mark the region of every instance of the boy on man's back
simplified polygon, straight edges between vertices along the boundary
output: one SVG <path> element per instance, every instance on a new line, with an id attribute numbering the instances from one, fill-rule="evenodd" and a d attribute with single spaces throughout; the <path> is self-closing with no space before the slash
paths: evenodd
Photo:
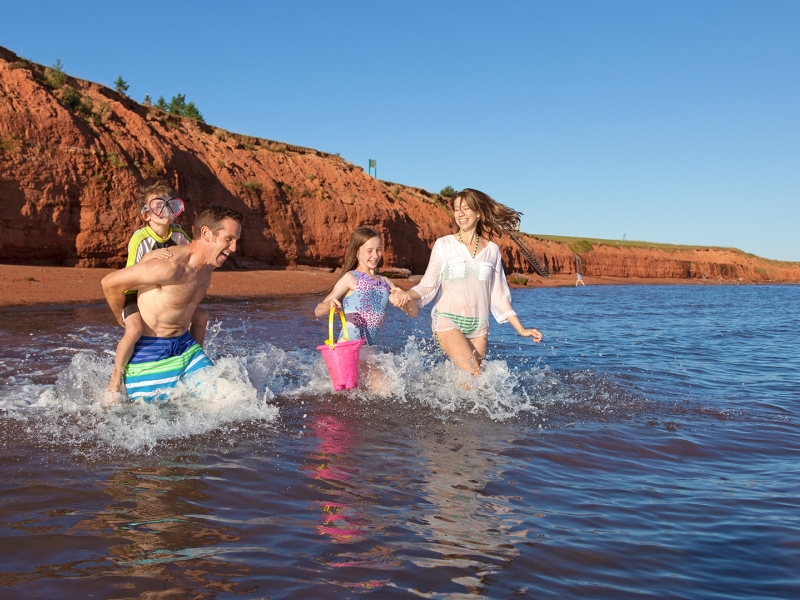
<path id="1" fill-rule="evenodd" d="M 174 224 L 175 219 L 183 212 L 183 202 L 175 196 L 171 187 L 163 181 L 159 181 L 149 186 L 140 188 L 136 201 L 142 217 L 146 225 L 134 233 L 129 242 L 127 268 L 139 262 L 156 258 L 165 259 L 171 257 L 170 246 L 190 244 L 191 240 L 187 233 L 180 227 Z M 130 360 L 136 343 L 142 335 L 143 327 L 137 303 L 137 290 L 127 290 L 125 294 L 125 300 L 122 316 L 125 328 L 125 333 L 117 346 L 114 367 L 108 389 L 115 392 L 119 391 L 124 370 Z M 198 306 L 193 314 L 190 331 L 194 339 L 202 346 L 207 328 L 208 314 L 202 307 Z"/>

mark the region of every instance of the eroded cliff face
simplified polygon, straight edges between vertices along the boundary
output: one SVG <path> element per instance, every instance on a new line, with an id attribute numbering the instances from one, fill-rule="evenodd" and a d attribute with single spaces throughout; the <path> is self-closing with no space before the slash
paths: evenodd
<path id="1" fill-rule="evenodd" d="M 51 89 L 44 81 L 44 68 L 24 63 L 6 50 L 0 56 L 0 259 L 84 266 L 122 266 L 128 237 L 142 223 L 132 199 L 140 183 L 162 177 L 173 184 L 187 204 L 181 223 L 191 224 L 199 207 L 213 201 L 236 209 L 245 214 L 241 246 L 235 261 L 241 266 L 337 266 L 354 227 L 371 225 L 385 234 L 385 263 L 418 271 L 424 268 L 431 241 L 447 232 L 451 220 L 439 197 L 422 190 L 380 182 L 339 157 L 281 143 L 231 134 L 194 121 L 145 107 L 103 86 L 70 78 L 61 89 Z"/>
<path id="2" fill-rule="evenodd" d="M 383 234 L 385 265 L 423 273 L 434 239 L 451 232 L 453 216 L 441 197 L 421 189 L 379 181 L 337 156 L 284 143 L 238 135 L 141 105 L 103 86 L 69 77 L 61 88 L 47 84 L 47 70 L 0 48 L 0 261 L 91 267 L 124 265 L 128 237 L 142 223 L 133 201 L 138 185 L 160 178 L 170 181 L 186 203 L 186 213 L 179 221 L 189 226 L 200 206 L 214 201 L 244 213 L 242 240 L 234 264 L 239 268 L 288 267 L 336 267 L 340 262 L 353 228 L 371 225 Z M 690 255 L 597 245 L 582 257 L 586 274 L 649 277 L 700 277 L 703 272 L 756 279 L 800 279 L 799 268 L 769 261 L 773 271 L 742 253 L 721 256 L 717 250 L 697 251 Z M 566 244 L 527 237 L 528 243 L 554 273 L 575 273 L 575 254 Z M 499 239 L 508 271 L 531 273 L 531 269 L 510 238 Z"/>

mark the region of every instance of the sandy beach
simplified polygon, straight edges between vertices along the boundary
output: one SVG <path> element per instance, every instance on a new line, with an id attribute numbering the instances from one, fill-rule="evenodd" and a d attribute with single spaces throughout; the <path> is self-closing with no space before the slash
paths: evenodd
<path id="1" fill-rule="evenodd" d="M 0 265 L 0 306 L 84 303 L 104 302 L 101 279 L 114 269 L 93 269 L 46 266 Z M 213 274 L 208 296 L 222 298 L 273 297 L 318 293 L 327 289 L 337 280 L 338 275 L 321 269 L 294 270 L 218 271 Z M 587 285 L 632 284 L 705 284 L 701 280 L 687 279 L 661 279 L 606 277 L 583 277 Z M 510 287 L 549 287 L 574 286 L 574 275 L 555 275 L 549 278 L 529 277 L 528 285 Z M 405 279 L 395 279 L 395 283 L 406 290 L 414 284 Z"/>

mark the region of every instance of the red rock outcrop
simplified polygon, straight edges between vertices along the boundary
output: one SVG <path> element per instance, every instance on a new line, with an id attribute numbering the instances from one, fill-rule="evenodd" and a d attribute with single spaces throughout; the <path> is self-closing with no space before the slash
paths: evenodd
<path id="1" fill-rule="evenodd" d="M 198 207 L 214 201 L 244 212 L 243 235 L 235 263 L 240 268 L 287 267 L 337 267 L 353 229 L 366 224 L 384 233 L 385 265 L 423 272 L 434 239 L 451 231 L 452 215 L 440 196 L 417 188 L 377 180 L 338 156 L 289 144 L 234 134 L 142 105 L 104 86 L 68 77 L 62 86 L 53 86 L 48 71 L 0 47 L 0 261 L 30 264 L 71 265 L 85 267 L 122 266 L 129 236 L 141 223 L 133 198 L 140 183 L 159 178 L 170 180 L 186 203 L 185 223 L 191 223 Z M 647 277 L 699 277 L 702 273 L 760 279 L 800 279 L 800 267 L 792 263 L 765 262 L 736 251 L 698 250 L 682 253 L 596 245 L 582 256 L 587 274 Z M 575 255 L 567 244 L 528 237 L 528 242 L 554 273 L 575 273 Z M 509 271 L 532 272 L 512 240 L 503 238 L 500 242 Z"/>

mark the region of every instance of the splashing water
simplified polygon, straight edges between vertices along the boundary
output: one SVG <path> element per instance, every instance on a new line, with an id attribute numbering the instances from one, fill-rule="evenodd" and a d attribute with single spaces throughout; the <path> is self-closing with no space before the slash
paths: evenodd
<path id="1" fill-rule="evenodd" d="M 246 325 L 225 329 L 219 321 L 210 328 L 206 347 L 216 366 L 182 380 L 166 403 L 123 402 L 107 407 L 106 385 L 109 379 L 113 360 L 109 353 L 80 349 L 59 374 L 54 384 L 36 384 L 29 382 L 7 388 L 0 398 L 0 409 L 22 427 L 21 434 L 47 443 L 66 444 L 79 448 L 91 447 L 123 450 L 136 453 L 151 452 L 159 443 L 187 439 L 239 423 L 268 426 L 276 421 L 280 409 L 274 404 L 276 397 L 324 396 L 332 393 L 330 379 L 320 355 L 314 351 L 286 351 L 269 344 L 244 344 L 235 334 L 248 334 Z M 481 375 L 474 379 L 425 349 L 425 342 L 411 335 L 399 353 L 371 352 L 362 364 L 362 386 L 347 393 L 353 401 L 399 404 L 415 402 L 441 413 L 479 413 L 495 420 L 505 420 L 524 411 L 537 413 L 529 392 L 544 376 L 546 368 L 516 373 L 502 360 L 487 361 Z"/>

